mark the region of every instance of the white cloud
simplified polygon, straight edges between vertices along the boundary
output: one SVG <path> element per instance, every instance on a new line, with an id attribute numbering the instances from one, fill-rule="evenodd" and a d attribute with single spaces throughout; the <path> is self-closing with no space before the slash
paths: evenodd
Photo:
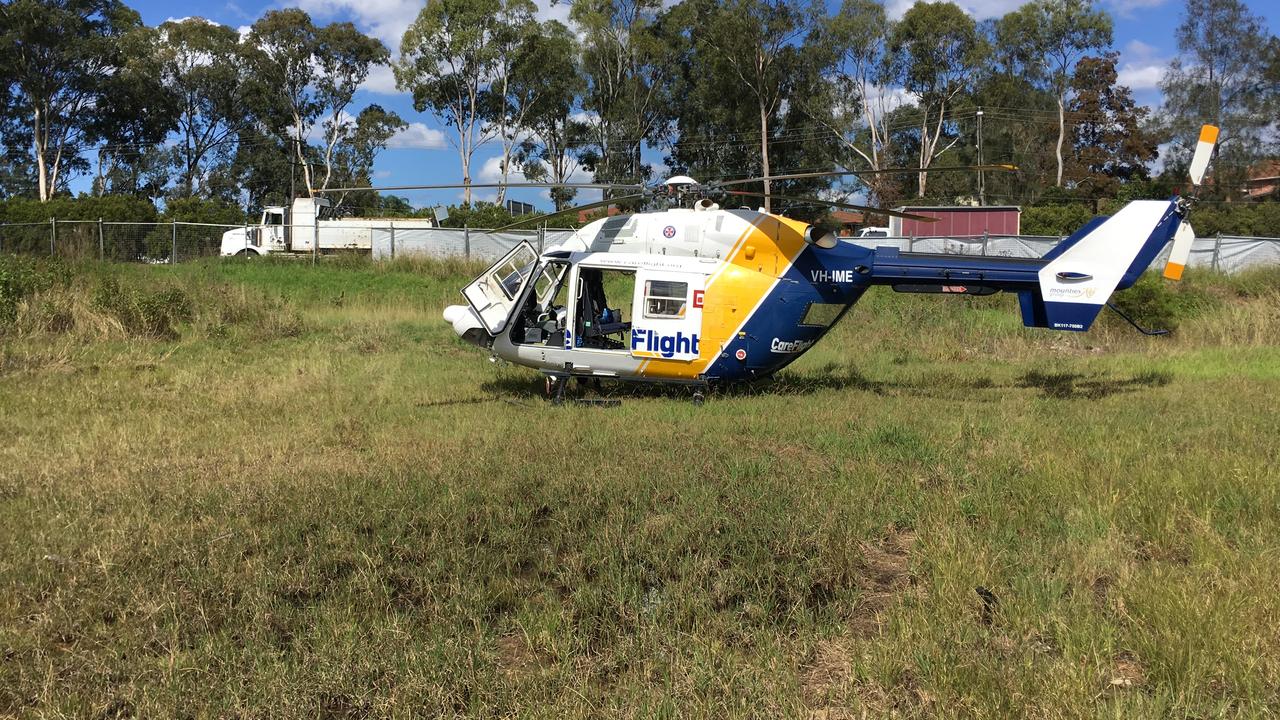
<path id="1" fill-rule="evenodd" d="M 400 42 L 404 32 L 417 16 L 424 4 L 421 0 L 298 0 L 298 6 L 316 18 L 350 18 L 360 27 L 382 41 L 393 54 L 398 54 Z"/>
<path id="2" fill-rule="evenodd" d="M 501 171 L 501 159 L 498 155 L 485 160 L 479 171 L 474 173 L 475 178 L 474 182 L 481 183 L 495 183 L 502 182 Z M 512 163 L 511 170 L 508 175 L 508 182 L 520 182 L 523 178 L 520 167 L 517 163 Z"/>
<path id="3" fill-rule="evenodd" d="M 958 4 L 970 15 L 977 20 L 982 20 L 1000 17 L 1024 5 L 1026 0 L 961 0 Z"/>
<path id="4" fill-rule="evenodd" d="M 423 0 L 297 0 L 298 6 L 316 18 L 352 19 L 361 29 L 380 39 L 394 55 L 398 55 L 401 40 L 406 29 L 414 21 L 424 5 Z M 534 0 L 536 7 L 536 17 L 541 21 L 556 20 L 569 27 L 570 0 Z"/>
<path id="5" fill-rule="evenodd" d="M 384 95 L 398 95 L 405 94 L 397 88 L 393 71 L 389 65 L 375 65 L 370 68 L 369 75 L 359 89 L 367 92 Z"/>
<path id="6" fill-rule="evenodd" d="M 473 183 L 502 183 L 501 170 L 501 156 L 493 156 L 485 160 L 478 170 L 473 170 Z M 507 196 L 534 202 L 529 193 L 534 192 L 541 204 L 549 207 L 551 203 L 550 189 L 535 189 L 511 187 Z M 511 170 L 506 181 L 513 186 L 527 181 L 523 173 L 523 166 L 513 162 Z M 498 194 L 495 189 L 476 189 L 472 191 L 473 199 L 493 202 Z M 591 182 L 591 177 L 583 170 L 575 165 L 565 182 Z M 578 202 L 588 202 L 583 193 L 596 191 L 580 190 L 578 196 Z M 550 165 L 542 162 L 549 178 Z M 591 199 L 597 199 L 594 195 Z"/>
<path id="7" fill-rule="evenodd" d="M 1128 86 L 1133 90 L 1148 90 L 1158 88 L 1160 83 L 1164 76 L 1166 69 L 1165 64 L 1158 64 L 1138 66 L 1127 63 L 1117 71 L 1117 84 Z"/>
<path id="8" fill-rule="evenodd" d="M 1127 43 L 1122 50 L 1120 62 L 1117 69 L 1117 83 L 1129 87 L 1135 91 L 1153 90 L 1157 89 L 1166 72 L 1170 59 L 1162 55 L 1160 49 L 1139 40 L 1135 39 Z"/>
<path id="9" fill-rule="evenodd" d="M 398 149 L 443 149 L 448 147 L 448 142 L 444 133 L 438 129 L 430 128 L 419 122 L 413 122 L 406 128 L 390 138 L 388 142 L 388 147 Z"/>
<path id="10" fill-rule="evenodd" d="M 202 17 L 196 16 L 173 17 L 169 16 L 165 22 L 174 23 L 182 23 L 190 21 L 200 22 L 209 25 L 215 26 L 219 24 Z"/>
<path id="11" fill-rule="evenodd" d="M 540 21 L 555 20 L 567 26 L 570 26 L 569 15 L 571 7 L 571 0 L 534 0 L 537 7 L 536 16 Z"/>
<path id="12" fill-rule="evenodd" d="M 1156 47 L 1137 39 L 1133 39 L 1124 46 L 1124 54 L 1129 62 L 1147 62 L 1160 58 L 1160 51 Z"/>

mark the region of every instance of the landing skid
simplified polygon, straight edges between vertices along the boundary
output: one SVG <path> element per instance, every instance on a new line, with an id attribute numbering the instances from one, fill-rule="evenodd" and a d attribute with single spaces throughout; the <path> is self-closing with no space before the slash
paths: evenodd
<path id="1" fill-rule="evenodd" d="M 563 405 L 566 399 L 566 389 L 572 376 L 567 374 L 546 374 L 544 384 L 544 397 L 553 405 Z M 607 407 L 619 407 L 623 401 L 619 398 L 599 397 L 594 398 L 580 397 L 569 398 L 574 404 Z M 693 385 L 692 395 L 687 396 L 694 406 L 703 406 L 706 400 L 705 385 Z M 591 386 L 598 395 L 602 393 L 601 379 L 596 377 L 577 377 L 580 387 Z"/>

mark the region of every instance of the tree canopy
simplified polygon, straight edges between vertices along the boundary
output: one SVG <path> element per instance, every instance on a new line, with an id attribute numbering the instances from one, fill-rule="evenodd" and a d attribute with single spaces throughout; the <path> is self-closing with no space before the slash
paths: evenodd
<path id="1" fill-rule="evenodd" d="M 803 214 L 815 209 L 776 205 L 769 195 L 826 192 L 891 203 L 911 197 L 932 202 L 1090 202 L 1149 194 L 1176 185 L 1201 122 L 1222 126 L 1222 147 L 1211 191 L 1232 201 L 1260 162 L 1278 156 L 1276 113 L 1280 106 L 1280 42 L 1240 0 L 1185 0 L 1160 107 L 1143 107 L 1120 81 L 1110 14 L 1094 0 L 1032 0 L 996 19 L 980 23 L 953 1 L 917 2 L 895 19 L 881 0 L 843 0 L 836 10 L 813 0 L 569 0 L 568 24 L 543 19 L 533 0 L 426 0 L 396 48 L 389 49 L 347 21 L 323 25 L 299 8 L 269 9 L 246 33 L 196 17 L 147 27 L 121 0 L 3 0 L 0 4 L 0 194 L 46 201 L 69 190 L 71 178 L 93 173 L 92 191 L 173 203 L 189 199 L 256 208 L 331 188 L 371 184 L 377 159 L 411 121 L 442 130 L 455 154 L 459 182 L 472 183 L 480 159 L 496 162 L 498 178 L 562 182 L 588 175 L 600 183 L 652 181 L 657 157 L 667 170 L 709 179 L 840 169 L 922 168 L 914 174 L 757 182 L 761 206 Z M 406 119 L 359 93 L 375 72 L 390 71 L 420 117 Z M 988 176 L 980 191 L 976 174 L 929 172 L 932 166 L 978 162 L 1017 163 L 1019 175 Z M 337 203 L 371 209 L 389 203 L 370 191 L 333 196 Z M 563 187 L 550 193 L 556 210 L 572 203 L 575 191 Z"/>

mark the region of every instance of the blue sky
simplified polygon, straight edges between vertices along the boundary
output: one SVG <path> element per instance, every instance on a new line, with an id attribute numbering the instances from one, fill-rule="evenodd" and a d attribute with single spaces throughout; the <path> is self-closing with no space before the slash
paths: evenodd
<path id="1" fill-rule="evenodd" d="M 348 20 L 364 31 L 382 40 L 395 55 L 401 34 L 423 5 L 424 0 L 295 0 L 291 3 L 256 0 L 189 0 L 179 3 L 163 0 L 126 0 L 150 26 L 179 17 L 198 16 L 234 27 L 247 26 L 267 10 L 292 6 L 302 7 L 320 24 Z M 353 111 L 373 102 L 397 112 L 412 124 L 377 160 L 374 181 L 382 186 L 459 182 L 460 176 L 458 156 L 434 117 L 414 111 L 409 97 L 397 91 L 389 69 L 383 67 L 374 72 L 356 99 Z M 1100 4 L 1112 15 L 1115 25 L 1114 46 L 1120 53 L 1120 82 L 1132 88 L 1139 103 L 1159 105 L 1158 83 L 1177 48 L 1173 35 L 1183 13 L 1184 0 L 1101 0 Z M 1023 0 L 958 0 L 958 4 L 977 20 L 997 17 L 1023 4 Z M 485 147 L 478 152 L 472 166 L 473 182 L 495 181 L 497 148 Z M 399 193 L 418 206 L 458 202 L 459 194 L 449 191 Z M 1280 11 L 1273 0 L 1245 0 L 1255 13 L 1265 17 L 1273 33 L 1280 33 Z M 568 4 L 537 0 L 541 17 L 567 21 Z M 513 191 L 510 196 L 546 207 L 545 194 L 535 190 Z M 885 0 L 892 15 L 901 15 L 914 0 Z M 660 167 L 661 155 L 654 152 L 650 161 Z M 828 0 L 828 6 L 837 7 L 839 3 Z"/>

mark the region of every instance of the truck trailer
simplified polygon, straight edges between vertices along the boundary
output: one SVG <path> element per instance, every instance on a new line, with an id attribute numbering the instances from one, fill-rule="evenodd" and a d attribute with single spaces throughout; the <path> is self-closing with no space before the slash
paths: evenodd
<path id="1" fill-rule="evenodd" d="M 225 256 L 255 257 L 268 254 L 348 251 L 371 252 L 374 231 L 406 230 L 438 227 L 436 222 L 429 218 L 336 218 L 331 215 L 330 203 L 325 197 L 295 198 L 291 207 L 271 206 L 264 208 L 260 223 L 230 230 L 223 234 L 220 255 Z"/>

